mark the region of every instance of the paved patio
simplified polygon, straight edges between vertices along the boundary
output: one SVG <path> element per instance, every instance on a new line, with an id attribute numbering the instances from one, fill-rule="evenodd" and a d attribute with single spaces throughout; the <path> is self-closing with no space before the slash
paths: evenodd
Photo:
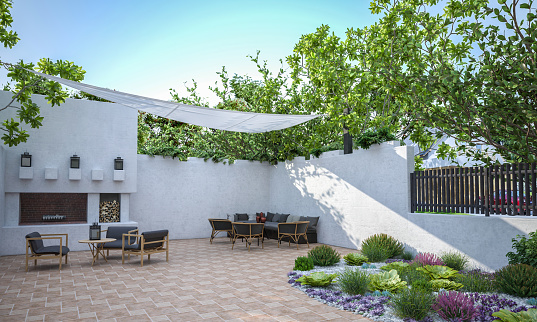
<path id="1" fill-rule="evenodd" d="M 154 254 L 149 264 L 146 260 L 142 269 L 138 255 L 122 265 L 120 251 L 112 251 L 107 263 L 101 258 L 92 268 L 90 251 L 70 252 L 68 265 L 64 265 L 60 273 L 56 261 L 40 260 L 36 268 L 31 262 L 29 272 L 25 272 L 24 255 L 0 257 L 0 321 L 66 321 L 70 320 L 99 321 L 309 321 L 343 321 L 352 320 L 371 321 L 366 318 L 322 304 L 287 284 L 287 273 L 294 267 L 294 259 L 307 253 L 307 245 L 301 245 L 299 250 L 284 243 L 279 249 L 275 240 L 266 240 L 264 249 L 254 244 L 249 252 L 240 240 L 232 252 L 228 238 L 217 238 L 211 246 L 208 239 L 174 240 L 170 242 L 170 262 L 165 262 L 165 254 Z M 334 247 L 343 255 L 354 250 Z M 77 242 L 70 239 L 70 244 Z"/>

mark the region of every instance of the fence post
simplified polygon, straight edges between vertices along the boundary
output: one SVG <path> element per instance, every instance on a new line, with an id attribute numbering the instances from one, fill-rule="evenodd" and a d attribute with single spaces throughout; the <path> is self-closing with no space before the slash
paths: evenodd
<path id="1" fill-rule="evenodd" d="M 416 197 L 417 195 L 416 190 L 415 192 L 417 186 L 416 181 L 416 177 L 415 172 L 411 172 L 413 173 L 410 173 L 410 180 L 411 206 L 411 213 L 414 213 L 416 210 Z"/>
<path id="2" fill-rule="evenodd" d="M 490 181 L 490 172 L 488 167 L 485 167 L 484 170 L 484 195 L 482 199 L 482 204 L 484 207 L 483 211 L 484 209 L 485 216 L 489 217 L 490 215 L 489 201 L 490 199 L 490 187 L 489 189 Z"/>

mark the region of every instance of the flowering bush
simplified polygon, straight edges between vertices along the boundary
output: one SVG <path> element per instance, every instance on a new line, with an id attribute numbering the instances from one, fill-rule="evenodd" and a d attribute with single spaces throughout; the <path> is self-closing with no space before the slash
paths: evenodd
<path id="1" fill-rule="evenodd" d="M 413 261 L 413 263 L 415 263 L 419 265 L 419 266 L 432 265 L 444 265 L 443 261 L 434 254 L 430 253 L 418 253 L 415 257 Z"/>
<path id="2" fill-rule="evenodd" d="M 479 314 L 474 306 L 473 300 L 465 295 L 465 294 L 454 291 L 450 291 L 449 293 L 443 292 L 439 295 L 437 299 L 437 303 L 433 305 L 433 309 L 445 320 L 455 320 L 463 322 L 468 322 L 472 321 Z"/>

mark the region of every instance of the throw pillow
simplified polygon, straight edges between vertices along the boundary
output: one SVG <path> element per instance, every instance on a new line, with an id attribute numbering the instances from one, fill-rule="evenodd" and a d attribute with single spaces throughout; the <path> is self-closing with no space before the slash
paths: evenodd
<path id="1" fill-rule="evenodd" d="M 249 217 L 247 213 L 242 213 L 244 214 L 238 213 L 235 216 L 235 221 L 248 221 L 249 219 Z"/>
<path id="2" fill-rule="evenodd" d="M 272 218 L 272 221 L 275 222 L 279 222 L 280 218 L 281 215 L 279 214 L 274 214 Z"/>
<path id="3" fill-rule="evenodd" d="M 278 222 L 280 223 L 284 223 L 288 220 L 286 219 L 291 215 L 289 214 L 281 214 Z"/>
<path id="4" fill-rule="evenodd" d="M 288 217 L 286 222 L 291 223 L 289 222 L 294 222 L 299 221 L 300 217 L 300 216 L 295 215 L 292 215 L 288 216 Z"/>
<path id="5" fill-rule="evenodd" d="M 306 217 L 306 221 L 309 221 L 310 222 L 309 226 L 312 227 L 316 227 L 318 223 L 319 217 Z"/>
<path id="6" fill-rule="evenodd" d="M 266 219 L 267 217 L 266 221 L 268 222 L 272 222 L 273 220 L 274 213 L 268 212 L 267 211 Z"/>

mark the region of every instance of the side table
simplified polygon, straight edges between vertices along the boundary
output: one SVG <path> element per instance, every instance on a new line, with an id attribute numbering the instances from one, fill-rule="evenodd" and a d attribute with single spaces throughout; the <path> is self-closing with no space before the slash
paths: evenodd
<path id="1" fill-rule="evenodd" d="M 80 240 L 77 242 L 82 243 L 87 243 L 89 247 L 93 257 L 92 266 L 98 258 L 99 254 L 103 255 L 102 256 L 105 260 L 107 263 L 107 260 L 103 249 L 104 243 L 111 242 L 117 240 L 114 238 L 101 238 L 103 239 L 95 240 Z"/>

